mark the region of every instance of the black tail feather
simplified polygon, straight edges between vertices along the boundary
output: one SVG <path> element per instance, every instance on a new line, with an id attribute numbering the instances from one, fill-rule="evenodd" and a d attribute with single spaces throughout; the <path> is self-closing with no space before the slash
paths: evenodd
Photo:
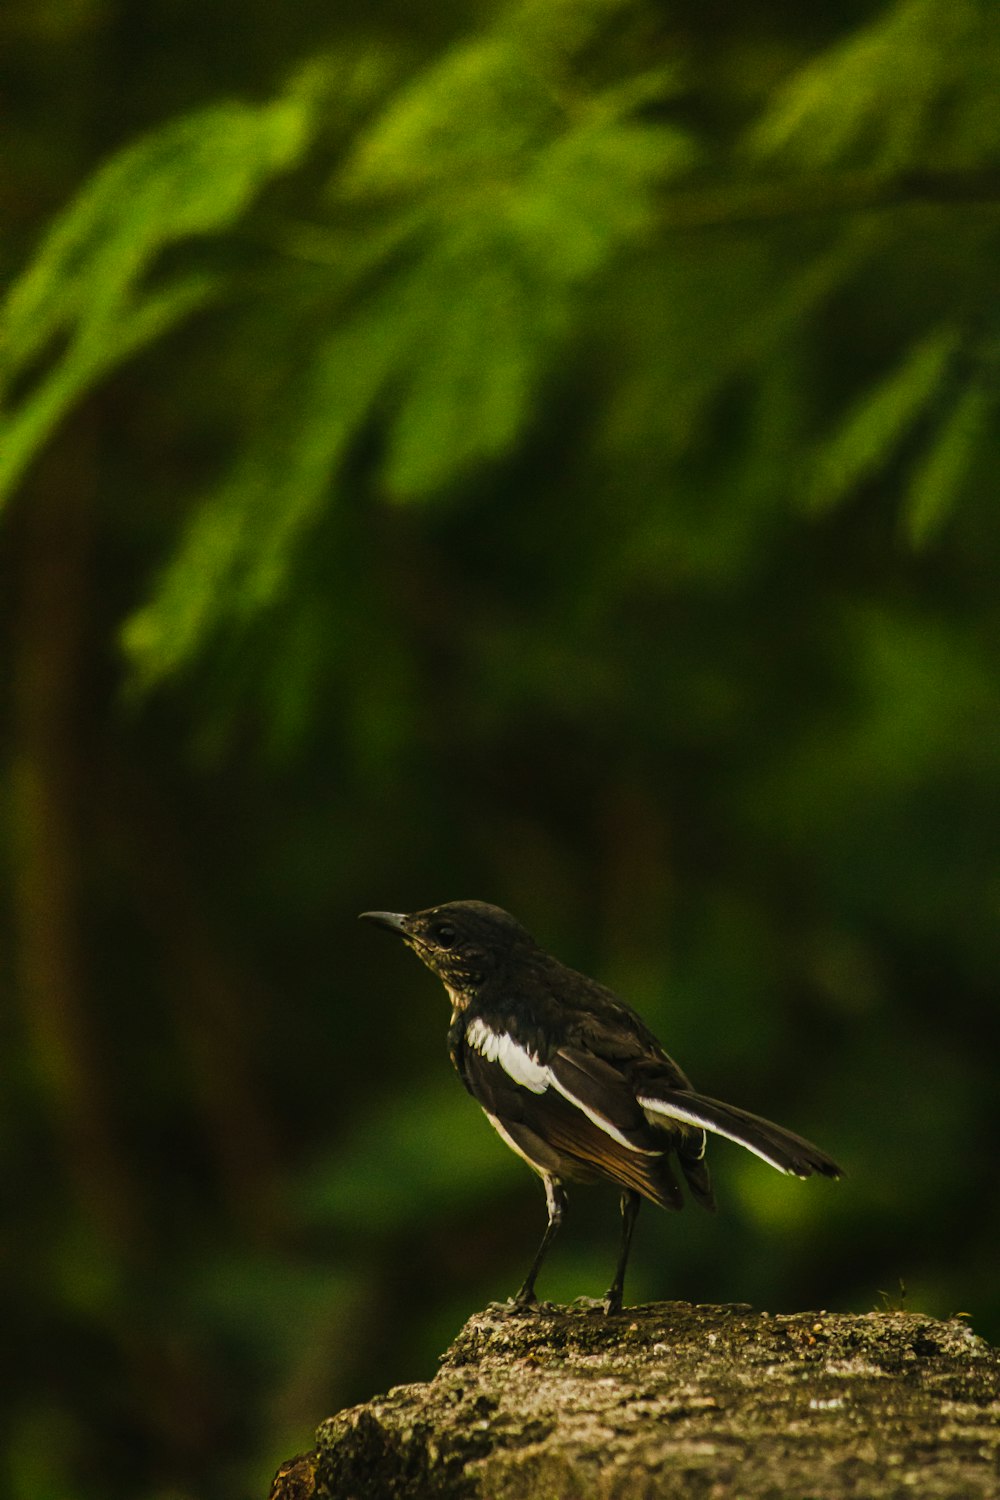
<path id="1" fill-rule="evenodd" d="M 832 1158 L 806 1139 L 772 1122 L 736 1107 L 691 1091 L 671 1088 L 658 1088 L 639 1098 L 640 1104 L 654 1123 L 659 1118 L 697 1126 L 735 1141 L 781 1171 L 804 1178 L 816 1173 L 832 1178 L 843 1176 L 842 1170 Z"/>
<path id="2" fill-rule="evenodd" d="M 717 1206 L 707 1164 L 703 1157 L 685 1153 L 682 1146 L 678 1151 L 678 1157 L 688 1186 L 694 1199 L 709 1212 L 715 1212 Z"/>

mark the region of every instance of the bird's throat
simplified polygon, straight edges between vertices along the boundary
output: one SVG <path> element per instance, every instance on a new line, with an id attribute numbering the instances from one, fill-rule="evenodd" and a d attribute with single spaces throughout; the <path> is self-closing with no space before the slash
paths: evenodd
<path id="1" fill-rule="evenodd" d="M 466 1011 L 474 998 L 472 992 L 454 987 L 444 981 L 447 993 L 452 1004 L 452 1022 L 459 1015 Z"/>

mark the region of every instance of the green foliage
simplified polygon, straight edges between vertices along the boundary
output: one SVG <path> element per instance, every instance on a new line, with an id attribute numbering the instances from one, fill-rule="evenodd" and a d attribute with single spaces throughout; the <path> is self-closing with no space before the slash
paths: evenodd
<path id="1" fill-rule="evenodd" d="M 381 261 L 376 285 L 333 316 L 335 331 L 312 350 L 295 349 L 294 397 L 251 439 L 234 475 L 202 504 L 154 599 L 127 625 L 124 640 L 141 682 L 155 682 L 193 659 L 215 631 L 273 604 L 290 577 L 296 548 L 327 501 L 349 447 L 381 400 L 388 412 L 382 480 L 388 493 L 403 500 L 435 495 L 516 446 L 548 369 L 565 349 L 588 286 L 655 223 L 655 189 L 691 165 L 691 142 L 678 128 L 633 117 L 673 85 L 663 69 L 566 102 L 553 93 L 552 58 L 533 49 L 530 30 L 513 27 L 462 47 L 412 82 L 367 125 L 332 190 L 333 199 L 364 219 L 364 236 L 373 246 L 369 263 L 360 247 L 351 264 L 370 274 Z"/>
<path id="2" fill-rule="evenodd" d="M 167 568 L 155 599 L 130 619 L 124 633 L 125 645 L 138 666 L 140 681 L 154 681 L 187 663 L 221 622 L 251 618 L 285 590 L 296 547 L 325 498 L 331 474 L 391 370 L 399 341 L 406 336 L 405 324 L 383 308 L 320 345 L 293 382 L 277 413 L 217 492 L 196 511 L 181 549 Z"/>
<path id="3" fill-rule="evenodd" d="M 996 419 L 996 401 L 980 380 L 973 380 L 957 395 L 913 473 L 907 492 L 905 517 L 907 532 L 914 545 L 920 545 L 933 538 L 962 494 L 977 454 L 995 449 L 995 441 L 990 442 L 990 423 Z"/>
<path id="4" fill-rule="evenodd" d="M 232 230 L 269 180 L 299 162 L 321 124 L 329 138 L 332 118 L 361 120 L 335 169 L 327 202 L 329 260 L 312 327 L 290 350 L 280 398 L 246 430 L 229 473 L 204 495 L 152 599 L 130 621 L 123 637 L 140 685 L 162 680 L 281 599 L 289 589 L 297 553 L 338 490 L 351 446 L 374 420 L 383 426 L 380 481 L 389 495 L 408 500 L 445 493 L 523 443 L 549 373 L 584 332 L 595 286 L 640 245 L 653 243 L 664 189 L 691 170 L 697 150 L 690 132 L 663 118 L 663 104 L 681 88 L 676 57 L 628 74 L 594 66 L 594 53 L 632 8 L 622 0 L 583 5 L 518 5 L 472 41 L 461 41 L 373 108 L 390 77 L 371 52 L 306 67 L 290 91 L 269 106 L 220 105 L 167 125 L 102 168 L 56 225 L 8 299 L 3 374 L 18 395 L 4 420 L 0 482 L 8 492 L 69 408 L 112 369 L 231 287 L 220 269 L 149 277 L 169 243 Z M 791 156 L 814 168 L 844 159 L 883 169 L 919 159 L 930 119 L 941 143 L 940 110 L 947 99 L 950 137 L 973 164 L 992 146 L 974 121 L 993 116 L 977 107 L 1000 77 L 987 19 L 976 1 L 904 0 L 809 64 L 779 88 L 752 136 L 760 160 Z M 882 466 L 935 399 L 964 335 L 953 321 L 946 332 L 927 332 L 892 376 L 858 398 L 839 433 L 825 444 L 809 485 L 815 507 L 839 502 Z M 675 404 L 683 412 L 695 388 L 710 400 L 731 376 L 735 353 L 752 362 L 779 339 L 791 346 L 850 265 L 838 250 L 809 262 L 748 332 L 712 329 L 712 312 L 726 307 L 725 286 L 710 284 L 697 329 L 703 348 L 678 369 L 663 349 Z M 974 462 L 979 423 L 971 395 L 947 418 L 912 480 L 908 534 L 922 540 L 949 508 L 948 494 Z M 290 224 L 273 238 L 308 246 L 310 237 Z M 971 55 L 976 61 L 970 88 L 957 89 Z"/>
<path id="5" fill-rule="evenodd" d="M 236 103 L 216 106 L 179 120 L 122 152 L 103 167 L 53 226 L 28 270 L 12 287 L 2 312 L 0 394 L 29 383 L 0 423 L 0 498 L 8 495 L 43 442 L 78 398 L 136 351 L 159 338 L 220 290 L 217 280 L 203 274 L 178 276 L 161 286 L 144 281 L 156 258 L 172 243 L 229 227 L 268 180 L 297 162 L 308 139 L 309 114 L 304 100 L 294 93 L 261 108 Z"/>
<path id="6" fill-rule="evenodd" d="M 959 345 L 959 335 L 953 327 L 945 327 L 920 340 L 890 377 L 865 394 L 818 458 L 810 495 L 814 506 L 827 506 L 844 498 L 884 465 L 938 393 Z"/>
<path id="7" fill-rule="evenodd" d="M 896 0 L 866 25 L 792 75 L 776 93 L 749 138 L 753 152 L 761 158 L 786 156 L 816 169 L 840 162 L 877 170 L 977 163 L 994 159 L 1000 143 L 1000 117 L 987 101 L 1000 76 L 1000 41 L 990 5 L 982 0 Z"/>
<path id="8" fill-rule="evenodd" d="M 456 49 L 405 87 L 367 131 L 345 175 L 346 187 L 360 195 L 421 193 L 437 187 L 452 197 L 486 175 L 518 172 L 524 155 L 537 149 L 558 124 L 561 111 L 536 64 L 511 37 L 488 35 Z"/>

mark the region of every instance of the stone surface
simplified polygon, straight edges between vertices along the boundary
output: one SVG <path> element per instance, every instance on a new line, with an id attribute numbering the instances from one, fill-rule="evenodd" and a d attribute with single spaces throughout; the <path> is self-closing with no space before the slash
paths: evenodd
<path id="1" fill-rule="evenodd" d="M 946 1323 L 909 1313 L 767 1315 L 739 1306 L 648 1305 L 608 1318 L 593 1304 L 518 1312 L 496 1304 L 471 1319 L 450 1348 L 434 1381 L 394 1389 L 322 1423 L 315 1453 L 285 1466 L 299 1500 L 311 1495 L 338 1500 L 636 1500 L 664 1496 L 714 1500 L 903 1500 L 973 1500 L 1000 1497 L 1000 1355 L 958 1319 Z M 276 1500 L 293 1500 L 278 1478 Z"/>

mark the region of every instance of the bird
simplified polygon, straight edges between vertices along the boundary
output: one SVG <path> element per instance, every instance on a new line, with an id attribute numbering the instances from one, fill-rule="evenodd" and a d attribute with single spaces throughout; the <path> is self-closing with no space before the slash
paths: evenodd
<path id="1" fill-rule="evenodd" d="M 835 1179 L 844 1174 L 833 1159 L 803 1137 L 743 1109 L 699 1093 L 636 1011 L 609 989 L 551 956 L 505 909 L 480 901 L 461 899 L 410 913 L 368 911 L 359 917 L 398 936 L 443 983 L 452 1005 L 448 1044 L 451 1060 L 463 1083 L 502 1140 L 541 1177 L 546 1195 L 547 1225 L 527 1275 L 511 1302 L 517 1310 L 536 1304 L 535 1280 L 567 1210 L 566 1183 L 609 1181 L 620 1189 L 621 1237 L 615 1276 L 602 1302 L 608 1315 L 622 1311 L 625 1276 L 635 1224 L 643 1198 L 671 1211 L 684 1205 L 678 1172 L 693 1200 L 712 1213 L 717 1208 L 705 1156 L 708 1133 L 738 1143 L 778 1171 L 802 1178 L 816 1174 Z"/>

